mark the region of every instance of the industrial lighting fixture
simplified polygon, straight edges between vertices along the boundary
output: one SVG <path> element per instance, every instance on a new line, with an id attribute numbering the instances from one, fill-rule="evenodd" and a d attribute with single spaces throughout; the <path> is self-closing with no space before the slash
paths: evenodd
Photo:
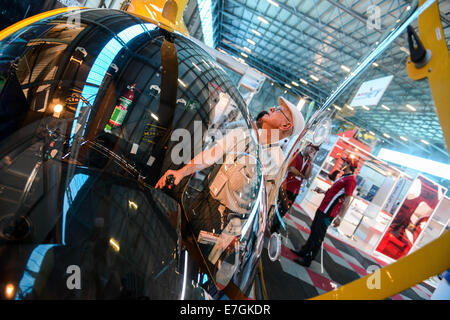
<path id="1" fill-rule="evenodd" d="M 254 29 L 252 29 L 252 32 L 258 36 L 261 36 L 261 33 L 258 31 Z"/>
<path id="2" fill-rule="evenodd" d="M 241 58 L 238 58 L 237 60 L 242 63 L 245 64 L 245 60 Z"/>
<path id="3" fill-rule="evenodd" d="M 416 110 L 416 108 L 408 104 L 406 104 L 406 107 L 412 111 L 415 112 Z"/>
<path id="4" fill-rule="evenodd" d="M 247 53 L 252 53 L 252 50 L 246 47 L 243 47 L 243 50 L 249 52 Z"/>
<path id="5" fill-rule="evenodd" d="M 382 148 L 378 154 L 378 158 L 383 160 L 401 165 L 418 171 L 427 173 L 431 174 L 435 176 L 444 178 L 448 180 L 450 179 L 450 165 L 443 163 L 423 158 L 408 154 L 395 151 L 388 149 Z"/>
<path id="6" fill-rule="evenodd" d="M 246 58 L 248 58 L 248 55 L 243 52 L 241 52 L 241 55 L 245 57 Z"/>
<path id="7" fill-rule="evenodd" d="M 319 78 L 314 75 L 310 75 L 311 79 L 316 80 L 314 81 L 319 81 Z"/>
<path id="8" fill-rule="evenodd" d="M 298 80 L 303 83 L 305 85 L 309 84 L 307 83 L 309 82 L 301 78 Z"/>
<path id="9" fill-rule="evenodd" d="M 386 110 L 389 111 L 390 111 L 390 108 L 383 104 L 382 103 L 381 107 Z"/>
<path id="10" fill-rule="evenodd" d="M 272 0 L 267 0 L 267 2 L 277 7 L 279 7 L 279 4 L 276 2 Z"/>
<path id="11" fill-rule="evenodd" d="M 178 79 L 178 81 L 182 86 L 186 88 L 187 86 L 186 85 L 182 80 Z"/>
<path id="12" fill-rule="evenodd" d="M 383 136 L 387 138 L 391 138 L 391 136 L 389 134 L 385 133 L 383 133 Z"/>
<path id="13" fill-rule="evenodd" d="M 343 109 L 338 106 L 334 104 L 333 103 L 333 107 L 340 111 L 341 110 Z"/>
<path id="14" fill-rule="evenodd" d="M 295 86 L 299 87 L 298 86 L 300 85 L 296 82 L 294 81 L 290 82 Z"/>
<path id="15" fill-rule="evenodd" d="M 344 65 L 341 65 L 341 69 L 347 72 L 350 72 L 352 70 L 350 68 Z"/>
<path id="16" fill-rule="evenodd" d="M 293 88 L 288 84 L 284 84 L 284 86 L 290 89 Z"/>
<path id="17" fill-rule="evenodd" d="M 263 23 L 265 24 L 269 24 L 269 22 L 264 18 L 260 16 L 258 16 L 258 20 Z"/>
<path id="18" fill-rule="evenodd" d="M 371 131 L 368 132 L 372 135 L 375 136 L 375 133 Z"/>
<path id="19" fill-rule="evenodd" d="M 345 108 L 346 107 L 351 110 L 353 110 L 355 109 L 347 104 L 345 104 Z"/>
<path id="20" fill-rule="evenodd" d="M 428 145 L 430 145 L 428 144 L 430 143 L 425 140 L 421 139 L 420 141 L 425 144 Z"/>
<path id="21" fill-rule="evenodd" d="M 408 141 L 408 139 L 402 136 L 399 136 L 400 139 L 406 142 Z"/>
<path id="22" fill-rule="evenodd" d="M 378 65 L 375 61 L 373 64 L 374 67 L 379 67 L 379 63 Z"/>
<path id="23" fill-rule="evenodd" d="M 109 243 L 115 252 L 119 252 L 120 251 L 120 247 L 118 243 L 114 238 L 110 238 Z"/>
<path id="24" fill-rule="evenodd" d="M 250 39 L 246 39 L 247 42 L 253 45 L 257 44 L 256 43 L 256 42 Z"/>
<path id="25" fill-rule="evenodd" d="M 370 108 L 364 105 L 363 104 L 362 108 L 368 111 L 370 111 Z"/>

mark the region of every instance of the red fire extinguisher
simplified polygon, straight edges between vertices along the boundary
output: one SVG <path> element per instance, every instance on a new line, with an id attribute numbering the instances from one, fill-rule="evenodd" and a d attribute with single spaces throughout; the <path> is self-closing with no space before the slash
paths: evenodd
<path id="1" fill-rule="evenodd" d="M 134 90 L 137 88 L 135 83 L 126 87 L 128 89 L 119 99 L 119 104 L 115 108 L 109 121 L 105 128 L 105 132 L 111 132 L 112 127 L 117 127 L 121 126 L 128 111 L 128 107 L 132 104 L 134 97 Z"/>

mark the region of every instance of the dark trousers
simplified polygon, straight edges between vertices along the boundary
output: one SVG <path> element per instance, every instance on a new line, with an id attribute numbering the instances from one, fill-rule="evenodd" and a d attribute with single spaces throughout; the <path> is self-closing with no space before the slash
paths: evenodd
<path id="1" fill-rule="evenodd" d="M 312 261 L 315 257 L 320 249 L 325 236 L 327 231 L 328 226 L 331 224 L 332 218 L 322 212 L 317 210 L 313 221 L 311 227 L 311 232 L 304 246 L 301 248 L 300 253 L 305 259 L 305 260 Z"/>
<path id="2" fill-rule="evenodd" d="M 288 212 L 295 200 L 298 194 L 291 192 L 287 190 L 280 189 L 278 197 L 277 206 L 280 216 L 282 219 L 287 212 Z M 275 214 L 273 218 L 272 226 L 270 232 L 271 230 L 271 233 L 280 231 L 281 222 L 277 215 Z"/>

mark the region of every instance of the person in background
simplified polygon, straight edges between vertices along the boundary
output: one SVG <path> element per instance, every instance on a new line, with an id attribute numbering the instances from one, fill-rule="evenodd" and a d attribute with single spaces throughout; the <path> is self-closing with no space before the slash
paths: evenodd
<path id="1" fill-rule="evenodd" d="M 280 189 L 278 200 L 278 204 L 280 218 L 274 218 L 273 224 L 271 228 L 271 233 L 279 231 L 280 221 L 291 207 L 298 195 L 304 179 L 308 180 L 311 175 L 313 167 L 312 161 L 316 153 L 319 149 L 319 146 L 315 146 L 312 144 L 308 144 L 303 151 L 298 152 L 291 162 L 288 168 L 288 173 L 286 178 L 283 182 Z"/>
<path id="2" fill-rule="evenodd" d="M 358 162 L 356 158 L 350 158 L 345 159 L 343 169 L 344 175 L 333 183 L 331 187 L 326 192 L 316 188 L 314 191 L 326 194 L 316 212 L 311 228 L 311 232 L 304 246 L 298 251 L 292 251 L 299 257 L 293 261 L 308 268 L 320 249 L 328 228 L 333 220 L 333 227 L 338 227 L 343 216 L 350 206 L 351 198 L 356 187 L 357 181 L 354 172 L 358 166 Z"/>

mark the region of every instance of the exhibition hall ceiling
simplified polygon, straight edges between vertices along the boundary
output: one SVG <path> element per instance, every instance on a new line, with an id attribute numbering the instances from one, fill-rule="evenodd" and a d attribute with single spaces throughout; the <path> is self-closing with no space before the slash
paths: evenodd
<path id="1" fill-rule="evenodd" d="M 334 89 L 349 75 L 351 71 L 410 7 L 410 0 L 306 0 L 302 1 L 284 0 L 197 0 L 201 19 L 205 43 L 224 51 L 268 75 L 273 82 L 298 97 L 308 96 L 320 106 Z M 406 62 L 410 52 L 405 31 L 335 103 L 339 114 L 351 122 L 374 132 L 388 143 L 406 151 L 412 148 L 423 154 L 434 153 L 437 159 L 449 159 L 440 125 L 427 81 L 412 81 L 406 73 Z M 390 75 L 394 76 L 388 88 L 377 105 L 348 107 L 362 82 Z M 439 4 L 441 13 L 441 20 L 448 46 L 450 43 L 450 1 L 440 0 Z M 418 33 L 417 20 L 412 25 Z"/>

